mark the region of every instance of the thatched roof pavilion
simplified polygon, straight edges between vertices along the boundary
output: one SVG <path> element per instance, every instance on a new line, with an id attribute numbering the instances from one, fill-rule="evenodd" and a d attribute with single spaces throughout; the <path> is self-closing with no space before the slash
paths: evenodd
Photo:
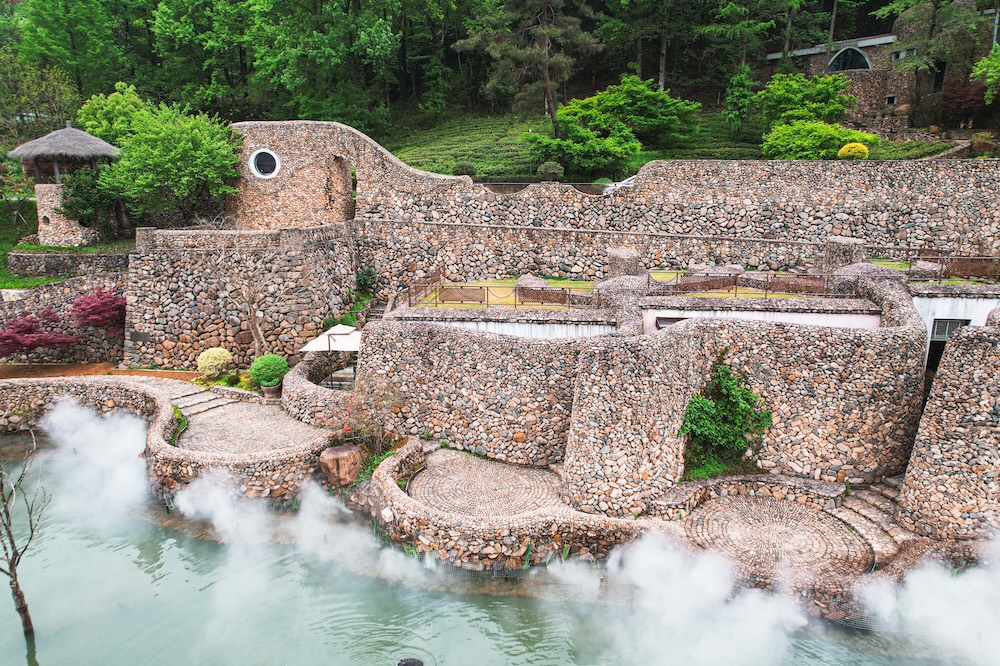
<path id="1" fill-rule="evenodd" d="M 52 162 L 56 181 L 61 182 L 59 163 L 61 160 L 65 164 L 87 164 L 96 169 L 97 160 L 112 160 L 118 155 L 118 148 L 84 131 L 72 127 L 68 121 L 66 127 L 34 140 L 24 143 L 8 153 L 8 157 L 19 160 L 23 163 L 29 162 L 33 163 L 36 181 L 40 181 L 41 175 L 39 161 Z"/>

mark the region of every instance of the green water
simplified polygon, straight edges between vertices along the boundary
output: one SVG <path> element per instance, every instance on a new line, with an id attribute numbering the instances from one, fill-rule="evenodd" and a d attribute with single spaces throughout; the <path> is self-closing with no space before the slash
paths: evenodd
<path id="1" fill-rule="evenodd" d="M 484 581 L 456 572 L 433 570 L 375 542 L 366 526 L 341 515 L 322 515 L 307 523 L 302 516 L 255 515 L 248 522 L 229 514 L 239 524 L 212 531 L 205 522 L 170 515 L 150 500 L 89 500 L 80 486 L 81 477 L 95 493 L 113 485 L 124 472 L 104 470 L 96 480 L 64 450 L 47 449 L 38 455 L 33 469 L 53 496 L 38 538 L 21 566 L 21 577 L 37 630 L 39 664 L 291 664 L 306 663 L 392 665 L 404 657 L 418 657 L 428 664 L 774 664 L 906 664 L 935 662 L 890 638 L 838 632 L 813 624 L 790 629 L 774 629 L 773 622 L 753 626 L 759 613 L 710 607 L 708 614 L 736 612 L 736 622 L 710 628 L 671 602 L 668 584 L 653 603 L 642 599 L 642 587 L 595 590 L 596 576 L 584 565 L 561 577 L 543 572 L 523 581 Z M 0 589 L 0 664 L 23 663 L 25 651 L 17 615 L 5 587 Z M 199 537 L 226 533 L 230 546 Z"/>

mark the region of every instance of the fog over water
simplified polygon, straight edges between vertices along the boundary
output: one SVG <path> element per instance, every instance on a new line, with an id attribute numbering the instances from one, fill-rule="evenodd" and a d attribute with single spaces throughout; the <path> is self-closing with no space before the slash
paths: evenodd
<path id="1" fill-rule="evenodd" d="M 148 495 L 144 460 L 145 423 L 130 415 L 101 416 L 72 404 L 61 404 L 44 421 L 51 448 L 38 453 L 35 470 L 53 496 L 38 542 L 22 564 L 22 580 L 36 624 L 40 664 L 290 663 L 321 660 L 335 664 L 392 664 L 409 655 L 431 664 L 826 664 L 999 663 L 1000 645 L 1000 572 L 990 565 L 958 576 L 936 566 L 919 569 L 901 587 L 875 586 L 865 592 L 871 608 L 894 620 L 902 616 L 900 635 L 847 634 L 810 623 L 793 599 L 756 590 L 736 590 L 734 567 L 715 552 L 693 555 L 662 536 L 650 536 L 616 551 L 604 568 L 573 560 L 539 571 L 525 581 L 483 581 L 417 560 L 376 540 L 371 529 L 315 484 L 304 489 L 295 514 L 274 514 L 262 504 L 233 496 L 217 476 L 205 475 L 177 494 L 173 516 L 157 508 Z M 25 650 L 11 600 L 0 593 L 0 663 L 20 663 Z M 225 544 L 193 537 L 206 527 Z"/>

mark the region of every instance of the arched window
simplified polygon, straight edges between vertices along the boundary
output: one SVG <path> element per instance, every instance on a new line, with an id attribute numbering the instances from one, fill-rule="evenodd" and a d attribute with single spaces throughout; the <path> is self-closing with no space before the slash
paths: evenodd
<path id="1" fill-rule="evenodd" d="M 842 50 L 831 60 L 827 70 L 830 73 L 848 70 L 871 70 L 871 65 L 865 54 L 856 48 L 850 47 Z"/>

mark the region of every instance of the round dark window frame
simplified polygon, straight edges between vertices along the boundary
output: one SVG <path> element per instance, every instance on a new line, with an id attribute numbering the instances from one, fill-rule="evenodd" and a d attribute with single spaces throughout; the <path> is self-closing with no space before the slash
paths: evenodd
<path id="1" fill-rule="evenodd" d="M 253 175 L 260 179 L 270 179 L 275 177 L 280 173 L 281 167 L 281 160 L 272 150 L 266 149 L 258 149 L 250 156 L 249 163 L 250 170 Z M 257 160 L 262 155 L 269 155 L 274 161 L 274 170 L 268 173 L 264 173 L 258 169 Z"/>

